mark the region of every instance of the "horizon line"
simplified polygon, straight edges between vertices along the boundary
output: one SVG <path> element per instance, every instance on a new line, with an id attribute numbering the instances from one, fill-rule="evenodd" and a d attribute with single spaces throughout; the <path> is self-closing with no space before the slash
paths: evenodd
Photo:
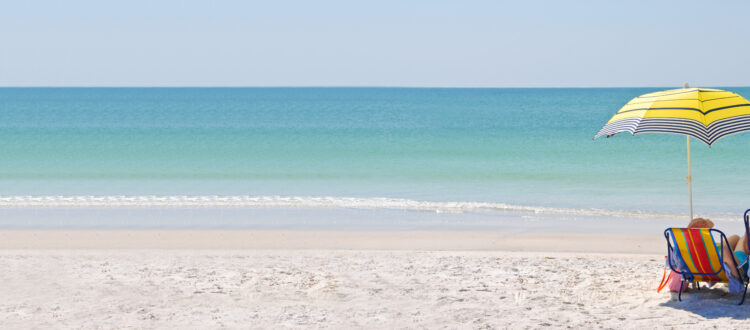
<path id="1" fill-rule="evenodd" d="M 392 88 L 415 89 L 564 89 L 609 88 L 613 89 L 620 88 L 666 88 L 681 89 L 681 86 L 668 86 L 664 85 L 660 86 L 655 85 L 649 86 L 410 86 L 388 85 L 0 85 L 0 88 Z M 712 85 L 710 86 L 689 86 L 692 88 L 707 88 L 711 87 L 734 88 L 745 88 L 750 87 L 750 85 Z"/>

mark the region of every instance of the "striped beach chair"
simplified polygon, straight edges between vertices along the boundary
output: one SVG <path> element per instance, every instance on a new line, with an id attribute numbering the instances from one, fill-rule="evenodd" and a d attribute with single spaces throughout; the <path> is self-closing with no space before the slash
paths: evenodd
<path id="1" fill-rule="evenodd" d="M 681 301 L 681 294 L 686 284 L 692 282 L 729 283 L 729 276 L 723 268 L 724 258 L 733 258 L 735 265 L 739 265 L 734 255 L 724 256 L 723 245 L 730 246 L 724 233 L 716 229 L 700 228 L 667 228 L 664 233 L 668 246 L 668 264 L 672 271 L 682 276 L 682 281 L 677 299 Z M 738 269 L 740 276 L 739 280 L 745 285 L 745 291 L 739 304 L 743 304 L 747 290 L 748 282 L 747 276 Z M 747 212 L 744 220 L 748 221 Z"/>

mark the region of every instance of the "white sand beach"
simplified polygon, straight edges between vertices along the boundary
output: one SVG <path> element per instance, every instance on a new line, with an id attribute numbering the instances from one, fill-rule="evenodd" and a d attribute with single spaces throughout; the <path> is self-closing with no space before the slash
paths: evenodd
<path id="1" fill-rule="evenodd" d="M 619 251 L 601 250 L 599 235 L 577 234 L 513 234 L 494 232 L 336 232 L 268 231 L 112 231 L 5 231 L 1 232 L 0 271 L 0 323 L 6 328 L 454 328 L 705 328 L 709 327 L 736 328 L 747 323 L 749 304 L 737 307 L 738 298 L 721 287 L 683 295 L 683 302 L 678 302 L 672 293 L 655 291 L 664 267 L 660 236 L 607 236 L 608 241 L 620 243 Z M 283 237 L 299 242 L 282 250 Z"/>

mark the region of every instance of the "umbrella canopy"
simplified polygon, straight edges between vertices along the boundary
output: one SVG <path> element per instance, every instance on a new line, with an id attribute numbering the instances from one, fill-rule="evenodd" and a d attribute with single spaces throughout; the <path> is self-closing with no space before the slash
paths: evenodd
<path id="1" fill-rule="evenodd" d="M 670 133 L 691 136 L 705 143 L 710 146 L 719 139 L 728 135 L 750 130 L 750 102 L 736 93 L 716 89 L 694 88 L 684 88 L 657 92 L 642 95 L 633 99 L 621 108 L 607 123 L 593 139 L 605 135 L 609 137 L 621 132 L 627 131 L 634 135 L 641 133 Z"/>
<path id="2" fill-rule="evenodd" d="M 633 99 L 621 108 L 607 123 L 593 139 L 605 135 L 609 137 L 622 132 L 629 132 L 634 135 L 641 133 L 666 133 L 686 135 L 687 149 L 687 165 L 688 173 L 686 180 L 688 184 L 690 211 L 689 216 L 693 220 L 692 183 L 690 153 L 690 140 L 691 136 L 710 146 L 724 136 L 750 130 L 750 102 L 735 93 L 716 89 L 694 88 L 689 88 L 686 82 L 685 88 L 656 92 L 642 95 Z"/>

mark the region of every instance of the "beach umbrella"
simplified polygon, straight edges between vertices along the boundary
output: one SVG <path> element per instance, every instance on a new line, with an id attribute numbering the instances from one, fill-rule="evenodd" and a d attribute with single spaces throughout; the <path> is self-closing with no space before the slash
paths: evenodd
<path id="1" fill-rule="evenodd" d="M 750 130 L 750 102 L 738 94 L 724 90 L 700 88 L 689 88 L 687 82 L 682 89 L 676 89 L 649 93 L 636 97 L 623 106 L 606 124 L 593 139 L 603 136 L 610 137 L 621 132 L 629 132 L 633 135 L 643 133 L 667 133 L 685 135 L 687 143 L 687 160 L 688 174 L 686 178 L 688 185 L 690 204 L 690 219 L 693 219 L 692 184 L 690 154 L 690 136 L 710 146 L 722 137 Z"/>

